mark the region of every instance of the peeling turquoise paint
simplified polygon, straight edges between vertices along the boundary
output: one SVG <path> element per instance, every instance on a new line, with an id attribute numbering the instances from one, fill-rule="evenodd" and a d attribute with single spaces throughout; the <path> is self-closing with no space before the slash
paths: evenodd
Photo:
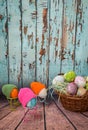
<path id="1" fill-rule="evenodd" d="M 7 39 L 7 33 L 6 29 L 7 17 L 6 6 L 7 8 L 6 1 L 7 0 L 1 0 L 0 3 L 0 87 L 3 83 L 7 83 L 8 81 L 8 51 L 7 48 L 8 50 Z"/>
<path id="2" fill-rule="evenodd" d="M 3 84 L 8 83 L 12 83 L 16 84 L 19 88 L 22 87 L 29 86 L 30 82 L 35 80 L 40 81 L 44 83 L 48 86 L 51 82 L 54 77 L 59 73 L 64 73 L 70 70 L 74 70 L 79 75 L 88 75 L 88 50 L 87 52 L 88 44 L 88 32 L 87 34 L 88 28 L 88 0 L 75 1 L 77 0 L 67 0 L 69 1 L 63 0 L 24 0 L 0 0 L 0 89 Z"/>
<path id="3" fill-rule="evenodd" d="M 76 28 L 77 26 L 76 37 L 76 41 L 75 56 L 75 68 L 76 72 L 80 75 L 88 75 L 88 36 L 87 32 L 88 28 L 88 14 L 87 16 L 88 12 L 88 4 L 87 6 L 88 1 L 86 0 L 82 0 L 80 4 L 79 2 L 77 5 L 78 12 L 77 10 L 77 21 Z"/>
<path id="4" fill-rule="evenodd" d="M 20 0 L 11 0 L 7 1 L 7 12 L 8 10 L 7 14 L 9 18 L 10 17 L 8 20 L 8 51 L 9 69 L 8 67 L 9 73 L 9 82 L 18 85 L 16 86 L 21 86 L 21 73 L 22 75 L 21 70 L 21 38 L 20 36 L 21 32 L 20 28 L 21 24 L 20 26 L 21 16 L 21 11 L 19 7 L 20 7 Z"/>

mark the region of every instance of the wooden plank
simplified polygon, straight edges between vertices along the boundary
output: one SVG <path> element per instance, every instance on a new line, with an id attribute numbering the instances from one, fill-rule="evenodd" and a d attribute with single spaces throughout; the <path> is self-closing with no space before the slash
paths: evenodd
<path id="1" fill-rule="evenodd" d="M 20 0 L 11 0 L 7 1 L 8 3 L 8 12 L 9 22 L 8 20 L 9 27 L 8 34 L 9 32 L 8 36 L 9 34 L 9 83 L 11 83 L 16 84 L 19 88 L 21 85 L 21 40 L 20 33 L 21 35 L 20 28 L 21 24 L 20 26 L 21 15 L 20 8 L 19 9 L 20 5 Z"/>
<path id="2" fill-rule="evenodd" d="M 3 84 L 8 83 L 8 52 L 7 37 L 8 27 L 7 20 L 8 22 L 7 17 L 7 9 L 6 0 L 1 0 L 0 3 L 0 95 L 1 93 L 1 88 Z"/>
<path id="3" fill-rule="evenodd" d="M 35 70 L 36 62 L 35 64 L 36 60 L 35 62 L 36 58 L 35 60 L 36 51 L 35 48 L 36 32 L 35 33 L 36 29 L 36 6 L 35 8 L 36 3 L 35 2 L 37 1 L 33 0 L 35 1 L 22 0 L 22 34 L 23 38 L 22 51 L 22 58 L 23 64 L 22 62 L 23 70 L 23 86 L 29 86 L 29 83 L 35 80 Z"/>
<path id="4" fill-rule="evenodd" d="M 24 111 L 22 107 L 20 106 L 14 111 L 13 111 L 8 115 L 1 120 L 0 121 L 0 130 L 12 130 L 16 128 L 23 118 L 24 116 Z"/>
<path id="5" fill-rule="evenodd" d="M 60 130 L 58 129 L 63 130 L 69 130 L 67 129 L 72 130 L 74 130 L 74 128 L 70 123 L 64 116 L 61 112 L 61 110 L 60 112 L 54 103 L 53 104 L 49 104 L 51 105 L 45 107 L 45 113 L 46 117 L 45 115 L 46 121 L 46 126 L 47 130 Z"/>
<path id="6" fill-rule="evenodd" d="M 62 49 L 61 52 L 61 61 L 62 59 L 61 66 L 61 72 L 64 73 L 74 69 L 74 57 L 75 45 L 74 47 L 75 43 L 75 31 L 76 15 L 76 10 L 77 4 L 75 0 L 69 0 L 67 1 L 63 0 L 63 15 L 62 13 L 63 17 L 62 30 L 62 34 L 61 49 Z"/>
<path id="7" fill-rule="evenodd" d="M 88 110 L 87 112 L 83 112 L 82 114 L 87 117 L 88 117 Z"/>
<path id="8" fill-rule="evenodd" d="M 44 117 L 43 108 L 42 104 L 40 104 L 37 109 L 38 110 L 29 110 L 29 111 L 26 115 L 24 119 L 24 121 L 22 121 L 22 122 L 17 129 L 18 130 L 30 130 L 28 129 L 33 130 L 44 130 L 44 119 L 43 115 Z"/>
<path id="9" fill-rule="evenodd" d="M 88 25 L 88 14 L 87 16 L 88 12 L 88 2 L 87 0 L 83 0 L 81 1 L 77 1 L 77 15 L 76 28 L 77 32 L 76 30 L 76 48 L 75 53 L 76 51 L 75 60 L 75 71 L 76 71 L 78 75 L 84 75 L 82 76 L 88 75 L 88 42 L 87 44 L 88 40 L 88 34 L 87 36 Z"/>
<path id="10" fill-rule="evenodd" d="M 49 11 L 48 7 L 48 3 L 47 0 L 38 0 L 37 3 L 37 67 L 36 65 L 37 73 L 37 81 L 43 82 L 43 83 L 47 84 L 48 80 L 47 82 L 48 76 L 48 70 L 49 72 L 48 63 L 49 63 L 48 60 L 49 54 L 48 56 L 49 50 L 49 40 L 48 40 L 49 38 L 48 25 L 49 27 L 48 22 L 49 14 L 48 9 Z"/>
<path id="11" fill-rule="evenodd" d="M 44 113 L 43 111 L 44 109 L 41 103 L 38 107 L 37 111 L 33 110 L 27 112 L 27 109 L 25 109 L 25 113 L 24 112 L 24 108 L 21 106 L 20 106 L 14 111 L 12 111 L 7 107 L 1 110 L 0 111 L 0 130 L 14 130 L 12 129 L 21 130 L 36 130 L 36 129 L 40 130 L 44 130 Z M 88 117 L 85 116 L 80 113 L 75 112 L 71 112 L 67 110 L 66 110 L 62 107 L 61 103 L 57 103 L 58 107 L 58 109 L 54 103 L 51 104 L 45 106 L 45 113 L 46 125 L 46 129 L 49 130 L 53 129 L 55 130 L 59 129 L 64 130 L 68 129 L 71 130 L 87 130 L 88 126 Z M 26 112 L 25 118 L 24 119 L 24 115 Z M 88 112 L 84 112 L 84 113 L 88 113 Z M 73 122 L 73 126 L 72 124 Z M 11 113 L 8 113 L 9 112 Z"/>
<path id="12" fill-rule="evenodd" d="M 7 116 L 10 112 L 11 114 L 10 106 L 9 105 L 7 106 L 1 108 L 3 109 L 0 109 L 0 120 Z"/>
<path id="13" fill-rule="evenodd" d="M 74 125 L 75 126 L 77 130 L 87 130 L 88 126 L 88 118 L 80 113 L 81 112 L 74 112 L 66 110 L 62 107 L 61 103 L 60 102 L 56 104 L 58 105 L 58 106 L 64 113 Z"/>
<path id="14" fill-rule="evenodd" d="M 7 100 L 2 98 L 1 96 L 0 99 L 0 109 L 8 105 L 8 104 Z"/>
<path id="15" fill-rule="evenodd" d="M 61 46 L 62 30 L 62 20 L 63 8 L 63 4 L 62 0 L 53 0 L 53 1 L 51 0 L 50 7 L 50 22 L 49 20 L 50 24 L 50 29 L 49 27 L 50 31 L 50 52 L 49 57 L 50 55 L 49 60 L 50 58 L 49 73 L 49 80 L 50 80 L 49 82 L 51 83 L 53 78 L 58 74 L 60 73 L 61 63 Z"/>

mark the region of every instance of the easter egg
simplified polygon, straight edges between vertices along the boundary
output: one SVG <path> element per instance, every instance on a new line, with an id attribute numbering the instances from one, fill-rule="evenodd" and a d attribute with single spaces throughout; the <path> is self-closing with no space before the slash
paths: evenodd
<path id="1" fill-rule="evenodd" d="M 75 72 L 74 71 L 70 71 L 64 74 L 65 81 L 66 80 L 68 82 L 73 82 L 76 76 Z"/>
<path id="2" fill-rule="evenodd" d="M 86 90 L 88 90 L 88 84 L 87 82 L 85 86 Z"/>
<path id="3" fill-rule="evenodd" d="M 63 75 L 59 75 L 55 77 L 52 82 L 53 86 L 54 84 L 58 84 L 58 82 L 62 82 L 63 84 L 64 80 L 64 76 Z"/>
<path id="4" fill-rule="evenodd" d="M 18 90 L 19 89 L 15 88 L 11 91 L 10 97 L 13 98 L 19 97 L 18 96 Z"/>
<path id="5" fill-rule="evenodd" d="M 78 96 L 83 96 L 86 92 L 87 90 L 85 88 L 81 87 L 79 87 L 77 93 Z"/>
<path id="6" fill-rule="evenodd" d="M 86 82 L 88 82 L 88 75 L 86 78 Z"/>
<path id="7" fill-rule="evenodd" d="M 66 88 L 67 93 L 72 94 L 70 95 L 75 95 L 77 92 L 78 87 L 77 86 L 74 82 L 72 82 L 68 84 Z"/>
<path id="8" fill-rule="evenodd" d="M 82 86 L 83 88 L 86 84 L 86 81 L 84 77 L 80 76 L 78 76 L 76 77 L 74 82 L 78 85 L 78 87 Z"/>
<path id="9" fill-rule="evenodd" d="M 37 103 L 37 99 L 36 98 L 32 98 L 27 104 L 27 107 L 31 109 L 35 107 Z"/>

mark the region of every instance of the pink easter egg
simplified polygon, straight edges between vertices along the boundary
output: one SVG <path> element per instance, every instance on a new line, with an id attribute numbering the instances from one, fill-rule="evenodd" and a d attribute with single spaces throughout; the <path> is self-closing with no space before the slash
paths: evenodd
<path id="1" fill-rule="evenodd" d="M 84 77 L 80 76 L 78 76 L 76 77 L 74 82 L 76 83 L 78 87 L 82 87 L 80 86 L 84 87 L 86 84 L 86 79 L 85 81 Z"/>
<path id="2" fill-rule="evenodd" d="M 66 92 L 72 95 L 75 95 L 77 92 L 78 87 L 77 86 L 74 82 L 72 82 L 68 84 L 66 90 L 68 91 Z"/>

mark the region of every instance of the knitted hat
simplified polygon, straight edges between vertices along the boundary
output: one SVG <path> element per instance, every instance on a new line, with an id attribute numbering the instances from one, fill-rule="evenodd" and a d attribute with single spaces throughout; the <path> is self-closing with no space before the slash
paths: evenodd
<path id="1" fill-rule="evenodd" d="M 13 89 L 18 87 L 15 86 L 17 85 L 11 84 L 6 84 L 2 86 L 2 92 L 6 97 L 10 98 L 10 95 Z"/>
<path id="2" fill-rule="evenodd" d="M 47 91 L 46 86 L 43 84 L 39 82 L 32 82 L 30 85 L 30 87 L 35 94 L 38 95 L 43 98 L 46 97 L 47 93 L 46 95 Z M 42 91 L 42 92 L 41 93 L 41 91 Z"/>
<path id="3" fill-rule="evenodd" d="M 36 98 L 36 96 L 30 88 L 21 88 L 18 95 L 18 98 L 23 107 L 26 107 L 28 102 L 32 100 L 34 98 Z"/>

